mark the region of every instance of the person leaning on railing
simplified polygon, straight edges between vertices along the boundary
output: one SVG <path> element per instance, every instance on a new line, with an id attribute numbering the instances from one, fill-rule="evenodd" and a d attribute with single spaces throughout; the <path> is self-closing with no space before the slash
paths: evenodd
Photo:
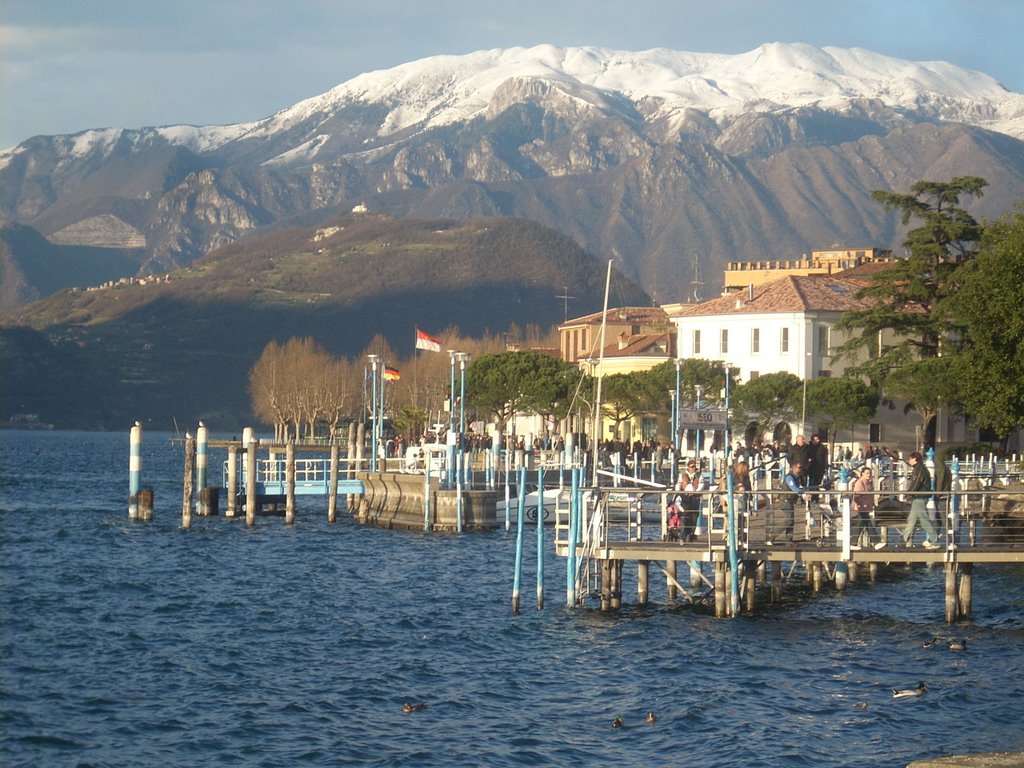
<path id="1" fill-rule="evenodd" d="M 790 471 L 781 479 L 776 505 L 776 515 L 781 516 L 781 525 L 778 519 L 774 520 L 770 531 L 768 544 L 781 543 L 793 543 L 794 511 L 796 504 L 799 500 L 810 501 L 812 495 L 805 490 L 803 474 L 804 464 L 799 459 L 790 465 Z"/>

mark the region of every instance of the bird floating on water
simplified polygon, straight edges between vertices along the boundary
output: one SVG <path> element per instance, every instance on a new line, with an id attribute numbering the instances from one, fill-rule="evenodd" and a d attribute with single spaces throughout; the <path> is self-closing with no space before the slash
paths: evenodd
<path id="1" fill-rule="evenodd" d="M 616 715 L 612 722 L 612 728 L 619 728 L 624 725 L 624 721 L 621 715 Z"/>
<path id="2" fill-rule="evenodd" d="M 422 711 L 427 709 L 427 704 L 423 703 L 415 703 L 405 702 L 402 708 L 404 713 L 408 714 L 410 713 Z"/>
<path id="3" fill-rule="evenodd" d="M 929 690 L 924 682 L 920 682 L 916 688 L 904 689 L 892 689 L 894 699 L 904 698 L 919 697 Z"/>
<path id="4" fill-rule="evenodd" d="M 962 640 L 955 640 L 948 642 L 949 651 L 960 652 L 966 651 L 967 644 L 967 640 L 966 638 Z"/>
<path id="5" fill-rule="evenodd" d="M 861 701 L 857 703 L 854 708 L 861 711 L 866 711 L 869 707 L 868 702 Z"/>
<path id="6" fill-rule="evenodd" d="M 652 712 L 648 712 L 646 722 L 650 724 L 654 724 L 657 720 L 657 716 Z"/>
<path id="7" fill-rule="evenodd" d="M 938 642 L 938 638 L 932 638 L 932 639 L 923 643 L 922 647 L 928 649 L 926 648 L 931 648 L 935 646 Z"/>

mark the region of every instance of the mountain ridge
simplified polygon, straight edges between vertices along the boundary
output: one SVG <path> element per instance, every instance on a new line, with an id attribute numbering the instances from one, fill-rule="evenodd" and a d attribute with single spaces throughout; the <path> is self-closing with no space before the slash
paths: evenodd
<path id="1" fill-rule="evenodd" d="M 363 202 L 376 211 L 412 217 L 520 216 L 560 230 L 600 259 L 619 259 L 626 274 L 666 300 L 685 295 L 698 273 L 715 280 L 727 261 L 786 258 L 836 243 L 898 248 L 901 231 L 870 197 L 874 189 L 904 190 L 919 179 L 981 174 L 991 182 L 985 198 L 970 204 L 974 216 L 999 215 L 1024 193 L 1024 96 L 1007 91 L 995 79 L 942 62 L 909 62 L 862 50 L 775 43 L 738 55 L 537 46 L 431 58 L 363 75 L 256 122 L 226 126 L 108 129 L 56 137 L 36 137 L 0 155 L 3 221 L 34 227 L 45 236 L 84 230 L 102 236 L 95 217 L 116 216 L 146 240 L 138 274 L 167 272 L 250 233 L 298 215 L 320 222 Z"/>

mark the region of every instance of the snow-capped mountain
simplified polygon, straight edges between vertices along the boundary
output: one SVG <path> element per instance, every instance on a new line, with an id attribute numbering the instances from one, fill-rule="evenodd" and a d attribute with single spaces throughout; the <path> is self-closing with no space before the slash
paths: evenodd
<path id="1" fill-rule="evenodd" d="M 36 137 L 0 154 L 5 218 L 67 241 L 69 227 L 100 216 L 113 216 L 146 238 L 142 271 L 168 269 L 263 225 L 297 213 L 332 213 L 360 202 L 403 216 L 515 215 L 535 219 L 569 234 L 598 256 L 621 258 L 628 273 L 666 302 L 686 292 L 699 253 L 706 281 L 714 284 L 725 260 L 789 257 L 836 241 L 897 247 L 900 234 L 869 198 L 872 188 L 904 189 L 917 179 L 976 174 L 992 182 L 981 213 L 1000 213 L 1024 191 L 1024 95 L 1008 91 L 993 78 L 942 62 L 909 62 L 864 50 L 772 43 L 740 55 L 541 46 L 432 57 L 363 75 L 251 124 L 91 130 L 70 136 Z"/>

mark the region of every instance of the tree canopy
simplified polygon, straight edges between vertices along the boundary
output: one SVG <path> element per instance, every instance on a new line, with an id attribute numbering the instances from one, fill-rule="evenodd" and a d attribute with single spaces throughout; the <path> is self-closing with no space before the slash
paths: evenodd
<path id="1" fill-rule="evenodd" d="M 959 206 L 961 196 L 980 197 L 988 182 L 979 177 L 962 176 L 946 182 L 920 181 L 912 185 L 909 194 L 875 190 L 871 195 L 888 210 L 900 212 L 904 225 L 914 220 L 919 225 L 909 230 L 903 243 L 908 254 L 889 268 L 881 270 L 855 296 L 875 300 L 870 309 L 846 312 L 836 327 L 848 332 L 849 340 L 839 348 L 838 357 L 854 357 L 860 350 L 869 350 L 869 359 L 848 370 L 864 374 L 877 383 L 883 381 L 888 372 L 918 358 L 939 356 L 943 341 L 954 324 L 943 301 L 949 294 L 952 276 L 959 266 L 974 256 L 983 229 L 968 212 Z M 882 332 L 891 333 L 891 341 L 880 348 L 878 341 Z"/>
<path id="2" fill-rule="evenodd" d="M 561 415 L 568 406 L 572 393 L 581 374 L 578 369 L 568 366 L 559 358 L 533 351 L 491 353 L 474 359 L 467 368 L 466 377 L 467 397 L 477 408 L 491 415 L 500 429 L 504 430 L 508 422 L 517 411 Z"/>
<path id="3" fill-rule="evenodd" d="M 962 345 L 950 376 L 958 382 L 963 406 L 976 426 L 990 428 L 1005 439 L 1012 430 L 1024 424 L 1024 204 L 1019 204 L 1016 210 L 988 226 L 977 257 L 959 270 L 956 276 L 956 287 L 947 304 L 962 328 Z"/>

